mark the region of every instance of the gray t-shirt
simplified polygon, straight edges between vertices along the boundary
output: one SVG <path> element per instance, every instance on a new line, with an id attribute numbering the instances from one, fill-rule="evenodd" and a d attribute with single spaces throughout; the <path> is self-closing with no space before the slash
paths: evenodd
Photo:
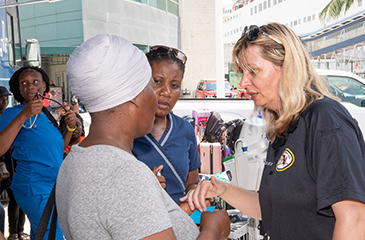
<path id="1" fill-rule="evenodd" d="M 138 160 L 132 155 L 116 147 L 105 145 L 97 145 L 85 148 L 73 146 L 72 151 L 63 162 L 58 175 L 56 189 L 56 201 L 60 225 L 67 240 L 78 239 L 140 239 L 155 234 L 172 227 L 178 239 L 196 239 L 200 233 L 193 221 L 168 195 L 161 187 L 156 177 L 146 165 Z"/>

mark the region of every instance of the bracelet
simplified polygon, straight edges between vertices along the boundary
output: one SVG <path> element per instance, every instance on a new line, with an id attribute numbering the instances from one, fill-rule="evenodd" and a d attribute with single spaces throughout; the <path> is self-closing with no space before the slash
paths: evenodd
<path id="1" fill-rule="evenodd" d="M 68 131 L 72 132 L 76 130 L 76 125 L 74 128 L 70 128 L 66 123 L 66 127 Z"/>

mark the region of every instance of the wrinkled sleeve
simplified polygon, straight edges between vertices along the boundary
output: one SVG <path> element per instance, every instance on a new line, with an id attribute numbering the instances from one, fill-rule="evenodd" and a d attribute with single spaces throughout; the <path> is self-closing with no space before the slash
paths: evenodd
<path id="1" fill-rule="evenodd" d="M 361 132 L 353 122 L 351 118 L 346 118 L 342 115 L 337 115 L 326 114 L 327 120 L 315 134 L 315 140 L 312 147 L 314 149 L 313 154 L 313 166 L 315 179 L 317 187 L 317 211 L 328 216 L 333 216 L 331 205 L 346 199 L 354 199 L 365 203 L 365 175 L 364 142 Z"/>

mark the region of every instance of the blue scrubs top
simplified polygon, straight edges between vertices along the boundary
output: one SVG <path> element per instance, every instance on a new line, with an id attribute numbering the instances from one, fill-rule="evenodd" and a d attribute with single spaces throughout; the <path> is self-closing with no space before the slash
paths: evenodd
<path id="1" fill-rule="evenodd" d="M 62 135 L 43 112 L 38 115 L 33 129 L 22 128 L 19 132 L 12 145 L 14 147 L 13 156 L 17 161 L 17 167 L 13 179 L 11 188 L 20 194 L 29 195 L 41 195 L 45 194 L 49 195 L 56 180 L 59 168 L 63 160 L 63 147 L 64 147 Z M 11 108 L 6 108 L 0 118 L 0 132 L 21 112 L 25 105 L 18 105 Z M 27 119 L 24 124 L 24 125 L 29 127 L 30 123 Z M 33 123 L 36 116 L 31 117 L 31 123 Z"/>
<path id="2" fill-rule="evenodd" d="M 163 165 L 162 175 L 166 178 L 166 191 L 177 204 L 182 203 L 178 200 L 185 195 L 185 190 L 187 186 L 186 182 L 189 172 L 193 171 L 199 168 L 201 164 L 195 134 L 193 128 L 189 122 L 171 113 L 168 114 L 170 124 L 158 142 L 150 133 L 140 138 L 135 139 L 132 152 L 136 157 L 139 160 L 143 162 L 151 168 Z"/>

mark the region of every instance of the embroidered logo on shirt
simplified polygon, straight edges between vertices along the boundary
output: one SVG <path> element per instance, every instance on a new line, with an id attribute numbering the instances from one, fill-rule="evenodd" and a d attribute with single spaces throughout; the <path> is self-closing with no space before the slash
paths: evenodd
<path id="1" fill-rule="evenodd" d="M 284 152 L 281 156 L 279 160 L 277 162 L 276 166 L 276 170 L 280 172 L 285 170 L 292 166 L 293 163 L 295 158 L 293 153 L 292 153 L 290 149 L 286 148 Z"/>

